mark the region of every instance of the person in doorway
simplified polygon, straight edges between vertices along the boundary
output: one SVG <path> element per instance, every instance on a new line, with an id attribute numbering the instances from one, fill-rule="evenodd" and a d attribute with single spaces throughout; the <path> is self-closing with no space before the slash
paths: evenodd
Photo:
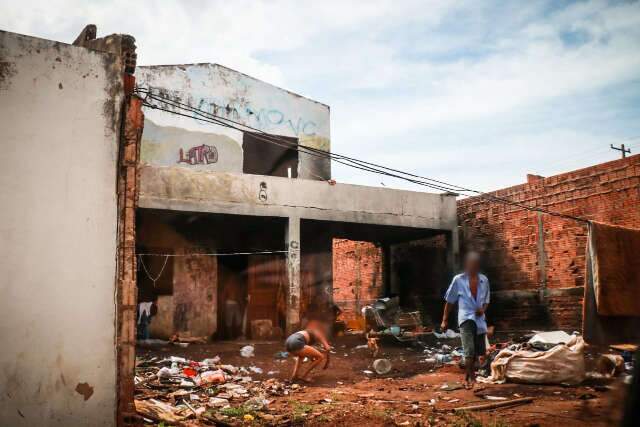
<path id="1" fill-rule="evenodd" d="M 228 339 L 234 339 L 243 333 L 242 329 L 243 319 L 243 300 L 240 287 L 235 284 L 227 284 L 223 290 L 224 313 L 225 338 Z"/>
<path id="2" fill-rule="evenodd" d="M 295 357 L 295 363 L 291 378 L 292 381 L 298 378 L 306 382 L 310 382 L 310 374 L 313 369 L 322 364 L 325 370 L 328 366 L 330 345 L 321 329 L 308 325 L 305 329 L 294 333 L 287 338 L 285 342 L 285 350 Z M 301 368 L 302 361 L 306 356 L 311 361 L 303 374 Z M 321 344 L 325 351 L 324 353 L 312 346 L 316 343 Z"/>
<path id="3" fill-rule="evenodd" d="M 141 302 L 138 304 L 137 339 L 143 340 L 147 340 L 150 338 L 149 327 L 152 318 L 157 312 L 157 307 L 151 300 L 146 302 Z"/>
<path id="4" fill-rule="evenodd" d="M 472 388 L 475 382 L 476 360 L 486 354 L 486 340 L 487 326 L 485 313 L 490 300 L 490 291 L 489 282 L 486 276 L 480 273 L 480 255 L 476 252 L 469 252 L 465 258 L 464 267 L 464 272 L 454 277 L 445 295 L 445 304 L 441 327 L 444 332 L 447 328 L 449 315 L 454 304 L 458 303 L 458 322 L 465 360 L 465 388 Z"/>

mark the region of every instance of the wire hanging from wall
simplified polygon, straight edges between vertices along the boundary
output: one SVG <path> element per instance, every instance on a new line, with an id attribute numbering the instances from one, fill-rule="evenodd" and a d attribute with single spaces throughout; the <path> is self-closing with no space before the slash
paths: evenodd
<path id="1" fill-rule="evenodd" d="M 160 278 L 167 264 L 169 257 L 168 255 L 164 255 L 165 257 L 163 264 L 160 270 L 156 276 L 152 276 L 144 262 L 143 257 L 144 254 L 139 254 L 138 257 L 140 263 L 143 268 L 144 271 L 147 276 L 153 283 L 153 286 L 155 289 L 157 280 Z"/>

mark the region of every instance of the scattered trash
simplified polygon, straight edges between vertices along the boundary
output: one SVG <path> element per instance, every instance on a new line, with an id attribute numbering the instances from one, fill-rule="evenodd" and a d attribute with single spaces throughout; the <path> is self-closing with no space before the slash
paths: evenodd
<path id="1" fill-rule="evenodd" d="M 451 391 L 458 390 L 463 388 L 465 387 L 461 384 L 459 383 L 444 383 L 440 388 L 440 390 L 447 391 Z"/>
<path id="2" fill-rule="evenodd" d="M 159 379 L 166 379 L 170 378 L 174 375 L 178 375 L 178 370 L 176 369 L 174 370 L 166 367 L 162 367 L 156 374 Z"/>
<path id="3" fill-rule="evenodd" d="M 255 348 L 252 346 L 248 345 L 241 348 L 240 353 L 242 357 L 249 358 L 254 357 Z"/>
<path id="4" fill-rule="evenodd" d="M 191 378 L 195 377 L 196 376 L 198 372 L 194 369 L 190 367 L 185 367 L 183 370 L 183 374 L 188 377 Z"/>
<path id="5" fill-rule="evenodd" d="M 216 356 L 213 358 L 204 359 L 201 363 L 201 365 L 206 366 L 214 366 L 220 363 L 221 360 L 219 356 Z"/>
<path id="6" fill-rule="evenodd" d="M 243 405 L 244 408 L 249 411 L 260 411 L 267 408 L 269 401 L 263 397 L 255 397 L 246 401 Z"/>
<path id="7" fill-rule="evenodd" d="M 257 374 L 262 374 L 263 372 L 264 371 L 260 368 L 255 366 L 251 366 L 247 369 L 251 372 Z"/>
<path id="8" fill-rule="evenodd" d="M 451 355 L 447 354 L 436 354 L 435 357 L 436 362 L 441 364 L 448 363 L 452 361 L 452 359 Z"/>
<path id="9" fill-rule="evenodd" d="M 229 400 L 227 399 L 216 397 L 211 397 L 209 400 L 209 405 L 215 407 L 221 407 L 225 406 L 229 404 Z"/>
<path id="10" fill-rule="evenodd" d="M 606 377 L 610 377 L 615 376 L 621 373 L 625 370 L 625 363 L 623 358 L 621 355 L 611 354 L 602 354 L 598 359 L 596 363 L 597 369 L 600 374 Z"/>
<path id="11" fill-rule="evenodd" d="M 486 395 L 482 397 L 484 398 L 484 399 L 492 401 L 503 401 L 508 399 L 506 397 L 487 395 Z"/>
<path id="12" fill-rule="evenodd" d="M 373 371 L 369 370 L 363 370 L 362 372 L 367 375 L 373 375 L 374 373 Z"/>
<path id="13" fill-rule="evenodd" d="M 289 355 L 289 353 L 285 351 L 279 351 L 281 352 L 277 352 L 274 356 L 274 358 L 279 359 L 287 359 Z"/>
<path id="14" fill-rule="evenodd" d="M 391 370 L 392 366 L 391 362 L 387 359 L 376 359 L 373 363 L 373 368 L 376 372 L 377 374 L 382 375 L 388 374 Z"/>
<path id="15" fill-rule="evenodd" d="M 184 420 L 187 416 L 180 414 L 178 409 L 169 404 L 154 399 L 140 400 L 136 399 L 134 402 L 136 411 L 142 415 L 154 421 L 174 423 L 178 423 Z"/>
<path id="16" fill-rule="evenodd" d="M 434 336 L 435 336 L 440 339 L 451 339 L 460 337 L 460 334 L 450 329 L 449 328 L 446 332 L 442 333 L 433 332 Z"/>
<path id="17" fill-rule="evenodd" d="M 544 332 L 538 333 L 531 338 L 528 343 L 533 345 L 538 344 L 545 346 L 550 346 L 547 348 L 543 348 L 546 350 L 556 345 L 561 344 L 567 344 L 571 340 L 573 336 L 568 334 L 563 331 L 550 331 L 548 332 Z"/>
<path id="18" fill-rule="evenodd" d="M 226 382 L 226 377 L 223 371 L 219 370 L 217 371 L 208 371 L 201 374 L 200 377 L 201 384 L 221 384 Z"/>

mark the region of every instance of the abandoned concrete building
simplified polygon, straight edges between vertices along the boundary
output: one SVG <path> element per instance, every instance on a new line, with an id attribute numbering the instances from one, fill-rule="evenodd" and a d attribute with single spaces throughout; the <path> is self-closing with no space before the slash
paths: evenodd
<path id="1" fill-rule="evenodd" d="M 2 289 L 3 337 L 12 344 L 0 357 L 2 381 L 10 391 L 1 397 L 0 419 L 14 425 L 29 425 L 45 420 L 61 425 L 110 425 L 116 413 L 120 424 L 132 410 L 137 303 L 154 300 L 158 309 L 150 324 L 150 336 L 163 337 L 179 334 L 217 339 L 252 335 L 252 321 L 267 321 L 271 338 L 296 329 L 305 318 L 324 315 L 333 309 L 333 239 L 372 242 L 384 252 L 380 259 L 385 292 L 402 294 L 411 300 L 409 284 L 394 276 L 393 252 L 415 240 L 432 239 L 446 242 L 433 262 L 443 277 L 452 271 L 457 254 L 456 197 L 452 194 L 434 194 L 341 184 L 331 180 L 330 159 L 264 141 L 264 134 L 324 152 L 330 151 L 329 107 L 219 65 L 209 64 L 137 67 L 134 39 L 120 34 L 97 39 L 95 27 L 88 26 L 72 45 L 0 31 L 1 133 L 7 155 L 2 156 L 3 178 L 2 206 L 3 264 L 7 273 Z M 176 113 L 176 105 L 188 105 L 240 124 L 243 131 Z M 148 89 L 147 95 L 135 95 L 135 86 Z M 230 300 L 240 304 L 229 317 Z M 154 105 L 154 95 L 171 102 Z M 416 257 L 413 263 L 430 263 Z"/>
<path id="2" fill-rule="evenodd" d="M 418 310 L 437 321 L 442 309 L 442 295 L 459 263 L 459 248 L 483 250 L 493 294 L 489 320 L 503 330 L 550 326 L 580 329 L 585 283 L 586 225 L 472 197 L 460 200 L 452 193 L 437 194 L 335 183 L 331 174 L 330 146 L 330 107 L 217 64 L 136 66 L 135 39 L 123 34 L 97 38 L 95 26 L 88 26 L 71 45 L 0 31 L 0 139 L 3 143 L 0 227 L 3 279 L 0 287 L 1 329 L 5 344 L 0 355 L 0 425 L 121 425 L 133 414 L 134 372 L 139 303 L 155 303 L 146 337 L 168 339 L 176 335 L 211 340 L 276 339 L 314 318 L 332 318 L 338 310 L 346 328 L 363 328 L 361 309 L 382 296 L 397 295 L 401 305 Z M 547 178 L 530 176 L 528 182 L 494 193 L 522 202 L 613 224 L 640 228 L 640 156 L 635 156 Z"/>

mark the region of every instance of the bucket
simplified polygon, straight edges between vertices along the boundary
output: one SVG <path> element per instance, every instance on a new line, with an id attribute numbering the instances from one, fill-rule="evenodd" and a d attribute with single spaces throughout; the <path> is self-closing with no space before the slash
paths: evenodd
<path id="1" fill-rule="evenodd" d="M 376 359 L 373 363 L 373 367 L 377 374 L 381 375 L 385 375 L 391 371 L 392 366 L 391 362 L 387 359 Z"/>

